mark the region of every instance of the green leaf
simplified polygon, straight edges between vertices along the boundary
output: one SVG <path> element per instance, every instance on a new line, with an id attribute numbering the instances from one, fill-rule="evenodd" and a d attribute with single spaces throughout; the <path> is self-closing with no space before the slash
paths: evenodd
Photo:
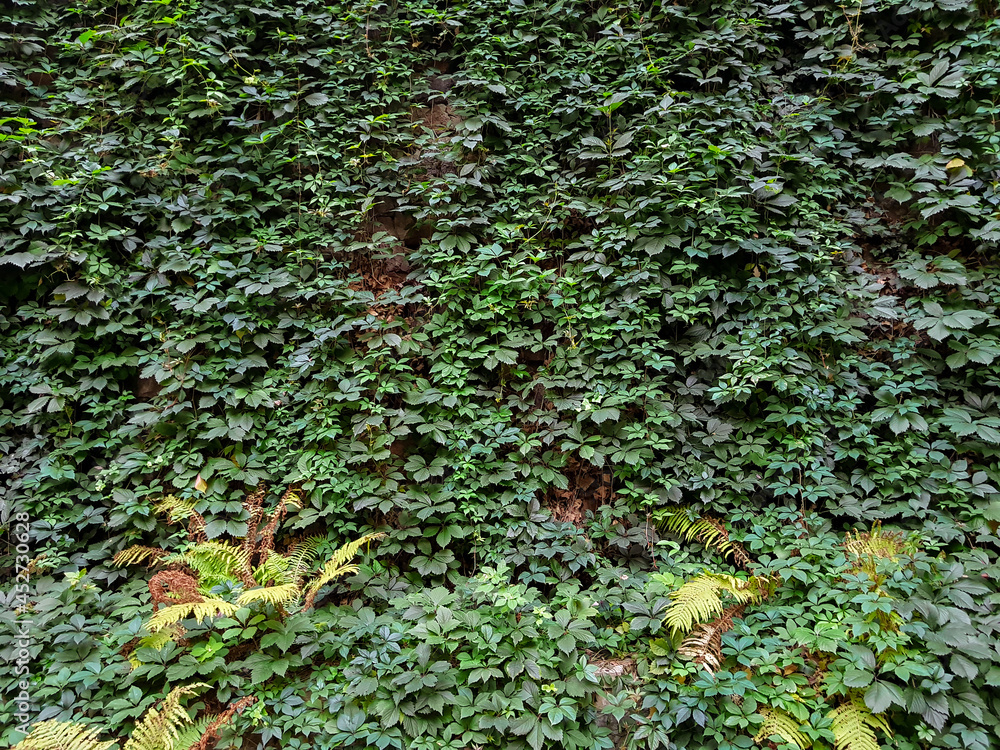
<path id="1" fill-rule="evenodd" d="M 337 715 L 336 724 L 337 729 L 341 732 L 352 734 L 358 731 L 365 722 L 366 718 L 365 712 L 352 704 L 349 704 Z"/>
<path id="2" fill-rule="evenodd" d="M 360 679 L 357 684 L 351 688 L 351 694 L 361 696 L 370 695 L 378 689 L 378 677 L 367 676 Z"/>
<path id="3" fill-rule="evenodd" d="M 895 704 L 899 706 L 905 706 L 905 701 L 899 688 L 893 684 L 882 681 L 876 681 L 865 691 L 864 698 L 865 703 L 873 713 L 881 713 L 888 709 L 890 705 Z"/>
<path id="4" fill-rule="evenodd" d="M 886 197 L 893 199 L 900 203 L 904 203 L 912 199 L 913 195 L 910 191 L 898 185 L 895 185 L 886 191 Z"/>
<path id="5" fill-rule="evenodd" d="M 567 654 L 571 654 L 576 648 L 576 638 L 571 634 L 567 633 L 557 639 L 556 644 L 561 651 Z"/>
<path id="6" fill-rule="evenodd" d="M 852 667 L 848 667 L 845 671 L 843 681 L 848 687 L 857 688 L 865 687 L 872 683 L 875 675 L 871 672 L 866 670 L 862 670 Z"/>
<path id="7" fill-rule="evenodd" d="M 527 741 L 532 750 L 540 750 L 545 742 L 544 733 L 540 722 L 536 721 L 526 736 Z"/>
<path id="8" fill-rule="evenodd" d="M 909 429 L 910 423 L 906 416 L 898 413 L 894 413 L 891 418 L 889 423 L 892 430 L 895 434 L 900 434 Z"/>
<path id="9" fill-rule="evenodd" d="M 943 322 L 950 328 L 962 330 L 970 329 L 980 324 L 985 322 L 990 318 L 989 314 L 982 311 L 965 309 L 953 312 L 947 315 L 943 318 Z"/>
<path id="10" fill-rule="evenodd" d="M 979 673 L 978 667 L 972 662 L 960 654 L 956 653 L 951 655 L 950 665 L 952 673 L 958 676 L 971 680 L 976 678 Z"/>
<path id="11" fill-rule="evenodd" d="M 607 408 L 597 409 L 590 414 L 591 420 L 598 424 L 611 420 L 616 421 L 620 418 L 620 412 L 617 408 L 609 407 Z"/>

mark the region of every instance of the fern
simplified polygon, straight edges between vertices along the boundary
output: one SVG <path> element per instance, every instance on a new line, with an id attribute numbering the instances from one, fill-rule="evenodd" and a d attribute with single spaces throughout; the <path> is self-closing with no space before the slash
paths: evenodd
<path id="1" fill-rule="evenodd" d="M 25 738 L 12 749 L 15 750 L 105 750 L 116 743 L 110 741 L 102 741 L 98 739 L 99 728 L 71 722 L 63 722 L 52 720 L 37 723 Z"/>
<path id="2" fill-rule="evenodd" d="M 280 585 L 287 583 L 297 582 L 301 585 L 301 576 L 296 576 L 294 572 L 290 571 L 290 562 L 287 556 L 276 554 L 271 554 L 258 566 L 253 570 L 252 577 L 258 585 L 265 586 L 269 584 Z"/>
<path id="3" fill-rule="evenodd" d="M 705 518 L 694 516 L 692 509 L 683 507 L 668 507 L 654 514 L 654 518 L 660 527 L 688 541 L 699 541 L 706 546 L 714 547 L 724 554 L 728 554 L 728 549 L 731 545 L 727 536 L 723 536 L 722 530 Z"/>
<path id="4" fill-rule="evenodd" d="M 171 494 L 162 497 L 159 501 L 154 504 L 154 510 L 161 515 L 166 515 L 170 523 L 187 519 L 193 514 L 197 501 L 194 499 L 181 499 Z"/>
<path id="5" fill-rule="evenodd" d="M 894 561 L 906 550 L 907 544 L 901 531 L 883 531 L 880 521 L 875 521 L 870 532 L 857 532 L 853 535 L 848 531 L 843 545 L 848 556 L 853 558 L 853 567 L 857 570 L 864 571 L 873 579 L 878 579 L 877 570 L 879 560 L 889 560 Z"/>
<path id="6" fill-rule="evenodd" d="M 240 606 L 224 600 L 214 598 L 196 602 L 186 602 L 165 607 L 155 612 L 147 622 L 145 626 L 150 633 L 155 633 L 169 626 L 179 623 L 184 619 L 195 618 L 199 623 L 204 620 L 218 615 L 225 616 L 233 616 Z"/>
<path id="7" fill-rule="evenodd" d="M 206 592 L 216 585 L 237 579 L 242 580 L 249 570 L 249 555 L 242 548 L 225 542 L 213 541 L 199 542 L 184 552 L 170 557 L 167 561 L 185 565 L 197 572 L 201 590 Z"/>
<path id="8" fill-rule="evenodd" d="M 861 701 L 855 700 L 851 702 L 843 704 L 832 711 L 829 715 L 832 720 L 832 728 L 835 750 L 881 750 L 875 732 L 877 728 L 892 737 L 892 730 L 885 718 L 871 713 Z"/>
<path id="9" fill-rule="evenodd" d="M 721 636 L 732 627 L 733 618 L 741 615 L 745 605 L 737 605 L 724 611 L 721 616 L 710 623 L 697 625 L 691 633 L 684 641 L 678 650 L 678 654 L 704 667 L 708 672 L 713 673 L 721 667 L 722 658 L 721 651 Z"/>
<path id="10" fill-rule="evenodd" d="M 320 589 L 328 583 L 346 574 L 357 572 L 359 566 L 348 563 L 365 544 L 384 537 L 383 533 L 373 533 L 361 537 L 346 544 L 337 550 L 333 554 L 306 589 L 303 609 L 310 609 Z"/>
<path id="11" fill-rule="evenodd" d="M 664 622 L 675 632 L 689 632 L 697 622 L 712 619 L 722 612 L 723 606 L 719 593 L 721 586 L 714 576 L 702 575 L 684 584 L 675 592 L 671 604 L 666 613 Z"/>
<path id="12" fill-rule="evenodd" d="M 135 727 L 129 739 L 123 746 L 123 750 L 174 750 L 181 728 L 192 723 L 187 711 L 180 705 L 181 698 L 195 694 L 198 688 L 209 687 L 204 682 L 195 684 L 176 688 L 170 691 L 158 709 L 150 709 L 139 723 Z"/>
<path id="13" fill-rule="evenodd" d="M 276 607 L 284 614 L 288 605 L 302 601 L 299 611 L 309 610 L 323 585 L 359 569 L 351 561 L 363 545 L 384 537 L 381 533 L 369 534 L 349 542 L 334 552 L 307 586 L 305 578 L 324 538 L 312 537 L 300 541 L 286 554 L 275 553 L 273 549 L 276 529 L 288 507 L 302 507 L 295 489 L 287 489 L 262 531 L 258 532 L 258 524 L 265 517 L 261 507 L 266 489 L 261 484 L 243 503 L 250 516 L 247 535 L 240 544 L 202 539 L 182 552 L 172 554 L 152 548 L 133 546 L 117 554 L 115 560 L 123 566 L 151 559 L 167 566 L 148 581 L 154 612 L 145 625 L 150 634 L 139 646 L 159 649 L 177 637 L 182 620 L 193 618 L 199 622 L 218 615 L 231 616 L 242 606 L 260 603 Z M 167 496 L 156 506 L 159 511 L 171 514 L 171 518 L 195 518 L 194 503 Z M 220 586 L 231 588 L 239 582 L 245 588 L 234 603 L 211 595 Z M 139 661 L 129 658 L 134 667 Z"/>
<path id="14" fill-rule="evenodd" d="M 285 558 L 288 562 L 288 570 L 298 576 L 300 580 L 308 571 L 310 564 L 315 560 L 319 546 L 324 541 L 322 536 L 313 536 L 299 542 L 292 551 Z"/>
<path id="15" fill-rule="evenodd" d="M 751 561 L 747 552 L 740 544 L 730 540 L 728 532 L 722 522 L 709 516 L 695 516 L 692 509 L 679 506 L 663 508 L 654 514 L 654 519 L 659 527 L 676 535 L 687 541 L 697 541 L 706 546 L 716 550 L 725 557 L 729 557 L 745 568 Z"/>
<path id="16" fill-rule="evenodd" d="M 113 560 L 113 564 L 120 567 L 146 562 L 151 563 L 156 562 L 168 554 L 165 550 L 138 545 L 133 545 L 121 551 L 114 556 Z"/>
<path id="17" fill-rule="evenodd" d="M 188 601 L 169 605 L 155 612 L 146 624 L 147 630 L 152 634 L 192 617 L 199 622 L 217 615 L 230 616 L 241 606 L 261 601 L 276 606 L 283 606 L 305 595 L 303 610 L 310 608 L 321 588 L 333 580 L 358 570 L 358 566 L 349 562 L 362 546 L 385 536 L 377 532 L 349 542 L 335 551 L 307 588 L 303 589 L 301 576 L 298 572 L 314 554 L 318 541 L 310 544 L 312 550 L 306 550 L 294 558 L 284 558 L 284 562 L 278 562 L 282 555 L 271 555 L 249 580 L 253 582 L 260 579 L 271 580 L 275 577 L 285 582 L 275 585 L 248 589 L 242 593 L 235 604 L 219 598 L 207 598 L 201 601 Z M 186 563 L 198 572 L 200 588 L 204 591 L 219 583 L 230 582 L 242 571 L 248 555 L 242 548 L 218 542 L 203 542 L 176 557 L 177 561 Z M 296 569 L 293 580 L 287 580 L 287 571 L 294 561 Z"/>
<path id="18" fill-rule="evenodd" d="M 137 645 L 137 648 L 152 648 L 159 650 L 169 642 L 177 640 L 181 635 L 181 628 L 175 625 L 174 627 L 166 627 L 159 630 L 152 634 L 141 639 Z"/>
<path id="19" fill-rule="evenodd" d="M 253 696 L 246 696 L 229 705 L 222 713 L 215 716 L 201 728 L 201 735 L 195 742 L 184 746 L 191 750 L 208 750 L 208 748 L 213 747 L 218 739 L 218 730 L 223 726 L 229 723 L 235 715 L 240 713 L 249 706 L 257 702 L 257 698 Z M 186 735 L 177 742 L 186 741 L 190 735 Z"/>
<path id="20" fill-rule="evenodd" d="M 276 606 L 283 606 L 297 599 L 301 593 L 301 586 L 295 582 L 278 585 L 255 588 L 245 591 L 239 596 L 237 603 L 242 607 L 257 602 L 264 602 Z"/>
<path id="21" fill-rule="evenodd" d="M 174 750 L 189 750 L 194 745 L 199 742 L 209 727 L 218 717 L 214 715 L 207 715 L 183 727 L 179 728 L 177 735 L 174 741 Z"/>
<path id="22" fill-rule="evenodd" d="M 166 626 L 166 627 L 140 639 L 131 653 L 128 658 L 129 662 L 134 670 L 143 665 L 143 663 L 136 654 L 140 649 L 149 648 L 159 651 L 168 643 L 175 642 L 180 639 L 185 631 L 180 625 Z"/>
<path id="23" fill-rule="evenodd" d="M 204 683 L 197 683 L 176 688 L 169 693 L 159 707 L 150 710 L 136 726 L 121 750 L 185 750 L 200 737 L 200 733 L 188 744 L 181 744 L 192 734 L 183 731 L 193 723 L 187 712 L 180 704 L 182 698 L 195 694 L 198 689 L 209 687 Z M 71 722 L 45 721 L 34 726 L 29 734 L 12 750 L 106 750 L 116 743 L 98 740 L 99 728 Z"/>
<path id="24" fill-rule="evenodd" d="M 729 593 L 740 604 L 749 604 L 760 600 L 765 597 L 768 579 L 758 576 L 742 579 L 726 574 L 708 572 L 683 584 L 675 593 L 665 615 L 664 622 L 675 633 L 689 633 L 696 623 L 712 620 L 722 614 L 724 607 L 720 593 Z"/>
<path id="25" fill-rule="evenodd" d="M 280 504 L 290 506 L 300 511 L 304 507 L 302 501 L 301 490 L 290 486 L 285 492 L 280 499 Z"/>
<path id="26" fill-rule="evenodd" d="M 768 708 L 758 711 L 765 719 L 753 740 L 759 743 L 773 736 L 778 736 L 786 743 L 794 745 L 803 750 L 811 745 L 811 741 L 802 731 L 802 725 L 789 714 L 779 709 Z"/>
<path id="27" fill-rule="evenodd" d="M 207 592 L 215 585 L 240 577 L 249 570 L 249 557 L 243 549 L 234 545 L 217 541 L 202 541 L 183 552 L 171 554 L 161 549 L 135 545 L 127 548 L 116 554 L 113 561 L 118 567 L 146 562 L 157 562 L 168 565 L 188 567 L 197 573 L 201 590 Z"/>
<path id="28" fill-rule="evenodd" d="M 697 624 L 689 636 L 684 640 L 678 650 L 679 655 L 704 667 L 708 672 L 713 673 L 721 667 L 721 634 L 714 624 Z"/>

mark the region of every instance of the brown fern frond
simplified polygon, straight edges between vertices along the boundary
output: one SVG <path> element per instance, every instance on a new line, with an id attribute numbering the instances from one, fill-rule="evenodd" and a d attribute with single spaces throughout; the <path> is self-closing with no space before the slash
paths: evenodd
<path id="1" fill-rule="evenodd" d="M 266 493 L 265 486 L 261 483 L 254 492 L 247 496 L 243 505 L 249 516 L 247 523 L 247 531 L 243 541 L 242 546 L 248 560 L 252 561 L 257 552 L 257 539 L 259 526 L 263 513 L 262 505 Z"/>
<path id="2" fill-rule="evenodd" d="M 268 550 L 273 549 L 274 535 L 278 525 L 286 513 L 289 500 L 295 497 L 295 492 L 289 487 L 282 495 L 277 505 L 269 517 L 268 523 L 263 530 L 261 544 Z"/>
<path id="3" fill-rule="evenodd" d="M 678 650 L 680 655 L 702 666 L 712 674 L 721 668 L 722 659 L 721 650 L 721 637 L 732 628 L 733 619 L 741 616 L 745 608 L 745 604 L 739 604 L 727 609 L 716 619 L 709 623 L 698 625 L 684 641 Z"/>
<path id="4" fill-rule="evenodd" d="M 189 518 L 188 533 L 188 540 L 197 543 L 207 541 L 206 524 L 204 517 L 193 510 Z"/>
<path id="5" fill-rule="evenodd" d="M 218 740 L 218 730 L 223 726 L 229 723 L 235 715 L 240 713 L 246 708 L 256 702 L 257 698 L 253 696 L 245 696 L 229 706 L 206 727 L 200 739 L 186 750 L 209 750 Z"/>
<path id="6" fill-rule="evenodd" d="M 157 572 L 150 580 L 148 585 L 153 604 L 153 612 L 157 612 L 160 604 L 167 606 L 197 602 L 205 600 L 198 591 L 198 580 L 183 572 L 172 570 Z"/>
<path id="7" fill-rule="evenodd" d="M 261 538 L 258 549 L 258 565 L 264 564 L 274 547 L 274 537 L 278 526 L 286 514 L 288 506 L 301 507 L 298 497 L 298 491 L 290 486 L 283 494 L 279 502 L 261 533 Z"/>
<path id="8" fill-rule="evenodd" d="M 731 541 L 732 549 L 731 551 L 734 562 L 747 571 L 753 572 L 754 562 L 745 548 L 740 542 Z"/>

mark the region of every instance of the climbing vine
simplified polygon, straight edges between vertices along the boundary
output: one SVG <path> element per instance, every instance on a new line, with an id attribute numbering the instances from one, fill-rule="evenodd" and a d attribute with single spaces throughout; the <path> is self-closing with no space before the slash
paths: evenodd
<path id="1" fill-rule="evenodd" d="M 4 535 L 0 746 L 16 745 L 37 722 L 69 722 L 91 742 L 125 741 L 150 710 L 193 683 L 208 685 L 180 707 L 193 721 L 226 714 L 209 739 L 220 747 L 589 748 L 901 747 L 985 750 L 998 744 L 997 531 L 1000 515 L 997 241 L 1000 237 L 1000 19 L 992 0 L 859 0 L 855 3 L 692 0 L 685 2 L 276 0 L 13 0 L 0 14 L 0 526 Z M 152 643 L 149 571 L 114 559 L 135 546 L 172 552 L 175 573 L 205 588 L 191 595 L 228 606 L 172 623 L 171 638 Z M 254 580 L 287 587 L 246 599 L 250 578 L 192 576 L 197 544 L 257 547 L 264 538 L 295 575 Z M 368 534 L 385 536 L 360 552 L 352 575 L 324 580 L 320 563 Z M 165 503 L 185 510 L 197 533 L 160 512 Z M 316 606 L 290 606 L 310 580 Z"/>

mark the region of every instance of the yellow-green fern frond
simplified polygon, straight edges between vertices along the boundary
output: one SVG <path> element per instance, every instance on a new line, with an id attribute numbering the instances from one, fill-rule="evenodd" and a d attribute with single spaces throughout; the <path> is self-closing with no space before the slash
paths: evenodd
<path id="1" fill-rule="evenodd" d="M 41 722 L 35 725 L 30 732 L 21 742 L 14 746 L 13 750 L 105 750 L 116 743 L 109 741 L 98 740 L 99 728 L 80 724 L 73 722 L 63 722 L 51 720 Z"/>
<path id="2" fill-rule="evenodd" d="M 217 716 L 209 714 L 185 726 L 179 728 L 174 744 L 174 750 L 187 750 L 200 741 L 202 737 L 213 721 L 217 719 Z"/>
<path id="3" fill-rule="evenodd" d="M 869 532 L 857 532 L 852 536 L 851 532 L 847 532 L 844 544 L 845 551 L 861 563 L 867 562 L 873 566 L 876 559 L 885 559 L 894 560 L 903 553 L 907 545 L 902 532 L 896 531 L 883 531 L 880 521 L 876 521 Z"/>
<path id="4" fill-rule="evenodd" d="M 671 603 L 666 612 L 664 622 L 672 631 L 686 633 L 692 630 L 696 623 L 709 621 L 721 615 L 724 608 L 721 593 L 729 593 L 739 604 L 749 604 L 760 600 L 765 596 L 767 579 L 759 576 L 742 579 L 730 575 L 717 573 L 705 573 L 685 583 L 673 594 Z"/>
<path id="5" fill-rule="evenodd" d="M 386 534 L 380 533 L 373 533 L 365 535 L 342 546 L 331 555 L 324 568 L 331 567 L 338 567 L 344 565 L 355 557 L 362 547 L 374 541 L 384 538 Z"/>
<path id="6" fill-rule="evenodd" d="M 832 731 L 834 735 L 834 746 L 836 750 L 880 750 L 880 745 L 875 733 L 876 728 L 891 736 L 893 731 L 884 717 L 874 714 L 861 702 L 856 700 L 837 707 L 829 715 L 832 720 Z"/>
<path id="7" fill-rule="evenodd" d="M 725 557 L 729 557 L 739 564 L 745 566 L 751 561 L 743 546 L 730 540 L 728 532 L 723 524 L 716 519 L 705 516 L 697 516 L 692 509 L 680 506 L 670 506 L 654 513 L 654 520 L 661 529 L 671 532 L 687 541 L 697 541 L 706 546 L 716 550 Z"/>
<path id="8" fill-rule="evenodd" d="M 777 736 L 786 743 L 794 745 L 803 750 L 811 746 L 811 741 L 802 731 L 802 726 L 794 717 L 779 709 L 768 708 L 758 711 L 765 719 L 758 732 L 754 737 L 754 741 L 759 743 L 772 737 Z"/>
<path id="9" fill-rule="evenodd" d="M 197 689 L 208 687 L 204 682 L 172 689 L 159 707 L 150 709 L 139 723 L 135 727 L 128 741 L 123 745 L 123 750 L 175 750 L 187 750 L 176 745 L 181 729 L 193 723 L 187 712 L 179 703 L 183 697 L 195 694 Z"/>
<path id="10" fill-rule="evenodd" d="M 290 560 L 285 555 L 271 554 L 266 557 L 262 563 L 253 570 L 252 578 L 260 585 L 265 585 L 271 582 L 277 585 L 282 585 L 286 583 L 299 582 L 301 577 L 291 570 Z"/>
<path id="11" fill-rule="evenodd" d="M 363 536 L 344 545 L 335 551 L 304 592 L 305 596 L 304 610 L 310 608 L 320 589 L 325 585 L 338 578 L 351 573 L 357 572 L 359 566 L 349 563 L 364 545 L 384 537 L 383 533 L 374 533 Z"/>
<path id="12" fill-rule="evenodd" d="M 301 510 L 303 507 L 301 496 L 301 490 L 293 487 L 288 487 L 279 500 L 279 507 L 291 506 L 296 509 Z"/>
<path id="13" fill-rule="evenodd" d="M 122 750 L 186 750 L 201 737 L 201 731 L 183 733 L 184 728 L 191 726 L 192 722 L 185 709 L 180 706 L 181 698 L 195 694 L 197 689 L 208 687 L 204 682 L 176 688 L 169 693 L 159 707 L 149 710 L 135 728 Z M 46 721 L 35 725 L 29 735 L 12 750 L 105 750 L 115 745 L 115 741 L 102 741 L 98 739 L 99 728 L 70 722 Z M 191 742 L 183 744 L 192 735 Z"/>
<path id="14" fill-rule="evenodd" d="M 720 593 L 722 587 L 713 575 L 701 575 L 683 584 L 674 594 L 665 616 L 664 622 L 672 631 L 687 633 L 698 623 L 713 619 L 723 611 L 723 605 Z"/>
<path id="15" fill-rule="evenodd" d="M 198 543 L 179 555 L 171 556 L 171 560 L 188 566 L 198 573 L 200 588 L 207 591 L 214 585 L 239 578 L 241 571 L 246 571 L 249 566 L 249 554 L 240 547 L 232 544 L 213 540 Z"/>
<path id="16" fill-rule="evenodd" d="M 295 583 L 287 583 L 282 585 L 254 588 L 243 592 L 238 599 L 238 605 L 245 606 L 257 602 L 264 602 L 276 606 L 283 606 L 295 600 L 302 593 L 299 585 Z"/>
<path id="17" fill-rule="evenodd" d="M 133 545 L 121 551 L 114 556 L 113 560 L 113 564 L 120 567 L 146 562 L 147 563 L 158 560 L 170 554 L 162 549 L 137 545 Z"/>
<path id="18" fill-rule="evenodd" d="M 156 650 L 162 649 L 167 643 L 177 640 L 183 632 L 183 628 L 175 624 L 174 626 L 166 627 L 150 635 L 140 639 L 137 648 L 152 648 Z"/>
<path id="19" fill-rule="evenodd" d="M 325 539 L 320 536 L 314 536 L 302 540 L 297 543 L 295 547 L 286 557 L 288 564 L 288 569 L 301 577 L 307 573 L 310 565 L 315 560 L 319 546 Z"/>
<path id="20" fill-rule="evenodd" d="M 166 627 L 140 639 L 132 652 L 129 656 L 129 661 L 133 669 L 140 667 L 144 663 L 135 655 L 139 650 L 145 648 L 150 648 L 158 651 L 165 647 L 167 643 L 175 642 L 184 634 L 184 629 L 175 623 L 174 625 Z"/>
<path id="21" fill-rule="evenodd" d="M 190 602 L 173 605 L 159 609 L 147 622 L 145 627 L 151 633 L 155 633 L 189 618 L 193 618 L 200 622 L 206 619 L 217 616 L 233 616 L 239 608 L 237 605 L 221 599 L 212 598 L 197 602 Z"/>
<path id="22" fill-rule="evenodd" d="M 678 506 L 664 508 L 654 513 L 654 518 L 661 529 L 674 533 L 687 541 L 700 541 L 707 546 L 712 546 L 725 553 L 727 546 L 731 546 L 727 538 L 723 538 L 721 530 L 705 518 L 694 516 L 691 509 Z"/>
<path id="23" fill-rule="evenodd" d="M 171 494 L 164 496 L 154 504 L 154 510 L 161 515 L 166 515 L 170 522 L 174 522 L 188 519 L 194 511 L 197 502 L 194 498 L 188 499 L 181 499 Z"/>

